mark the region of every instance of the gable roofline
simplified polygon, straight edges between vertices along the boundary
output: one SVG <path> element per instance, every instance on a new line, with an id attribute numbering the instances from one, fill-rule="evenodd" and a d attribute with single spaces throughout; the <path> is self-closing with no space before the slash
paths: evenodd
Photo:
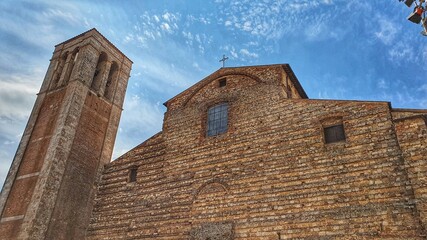
<path id="1" fill-rule="evenodd" d="M 169 102 L 177 98 L 183 94 L 189 89 L 201 84 L 212 76 L 214 75 L 218 75 L 219 72 L 225 69 L 241 69 L 255 67 L 282 67 L 283 69 L 289 77 L 290 81 L 291 80 L 301 97 L 304 98 L 308 99 L 308 97 L 306 93 L 302 87 L 299 81 L 295 75 L 289 64 L 268 64 L 264 65 L 254 65 L 248 66 L 228 67 L 224 67 L 220 68 L 194 84 L 181 92 L 163 103 L 163 105 L 167 107 L 168 102 Z"/>
<path id="2" fill-rule="evenodd" d="M 421 109 L 405 108 L 392 108 L 392 111 L 395 112 L 408 112 L 419 113 L 423 113 L 427 114 L 427 109 Z"/>
<path id="3" fill-rule="evenodd" d="M 281 64 L 281 65 L 292 82 L 300 95 L 303 98 L 309 99 L 309 98 L 299 81 L 297 77 L 295 75 L 292 69 L 289 64 Z"/>
<path id="4" fill-rule="evenodd" d="M 60 45 L 62 45 L 70 42 L 87 34 L 91 32 L 95 32 L 94 33 L 99 35 L 100 36 L 111 46 L 117 51 L 121 54 L 128 60 L 132 63 L 134 62 L 128 57 L 112 43 L 103 35 L 95 28 L 90 29 L 78 35 L 67 40 L 56 45 L 54 46 L 57 47 Z"/>
<path id="5" fill-rule="evenodd" d="M 151 146 L 150 143 L 151 141 L 156 139 L 157 138 L 162 138 L 163 131 L 161 131 L 157 133 L 145 140 L 141 143 L 129 150 L 123 154 L 114 159 L 111 159 L 113 160 L 105 165 L 106 166 L 110 166 L 116 164 L 121 164 L 121 160 L 130 156 L 128 155 L 130 154 L 133 152 L 134 152 L 140 148 L 144 147 Z M 157 142 L 156 144 L 158 144 Z"/>

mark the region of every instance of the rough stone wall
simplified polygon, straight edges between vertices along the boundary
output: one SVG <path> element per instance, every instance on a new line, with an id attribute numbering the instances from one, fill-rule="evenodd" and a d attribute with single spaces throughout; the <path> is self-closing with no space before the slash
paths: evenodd
<path id="1" fill-rule="evenodd" d="M 404 161 L 405 167 L 406 168 L 413 191 L 414 197 L 414 202 L 421 221 L 425 229 L 427 226 L 427 125 L 427 115 L 419 115 L 411 117 L 399 119 L 395 121 L 396 130 Z"/>
<path id="2" fill-rule="evenodd" d="M 411 117 L 426 116 L 427 116 L 427 110 L 413 109 L 394 109 L 393 107 L 392 111 L 392 115 L 394 120 L 396 120 Z"/>
<path id="3" fill-rule="evenodd" d="M 388 102 L 366 102 L 292 99 L 284 93 L 280 77 L 284 73 L 274 68 L 248 68 L 222 69 L 167 102 L 168 110 L 165 115 L 163 132 L 108 165 L 103 175 L 87 237 L 94 239 L 217 239 L 222 236 L 226 239 L 373 239 L 379 238 L 402 239 L 423 239 L 424 231 L 415 207 L 413 191 L 404 166 Z M 228 132 L 214 137 L 205 137 L 206 111 L 209 106 L 224 101 L 229 103 Z M 332 118 L 340 119 L 344 125 L 346 141 L 330 144 L 324 142 L 322 123 Z M 128 183 L 129 169 L 138 167 L 137 182 Z M 214 81 L 227 74 L 227 86 L 220 88 Z"/>
<path id="4" fill-rule="evenodd" d="M 151 204 L 155 202 L 167 202 L 167 196 L 161 196 L 158 192 L 159 186 L 163 186 L 168 179 L 163 170 L 165 162 L 163 157 L 165 150 L 162 134 L 161 132 L 115 161 L 106 166 L 95 202 L 91 223 L 88 230 L 88 238 L 101 239 L 131 239 L 136 237 L 133 231 L 138 230 L 138 237 L 148 237 L 156 233 L 155 224 L 148 221 L 159 213 L 151 212 L 147 212 L 147 207 L 154 208 Z M 129 178 L 129 169 L 138 166 L 137 182 L 128 182 Z M 140 224 L 144 221 L 144 225 Z"/>

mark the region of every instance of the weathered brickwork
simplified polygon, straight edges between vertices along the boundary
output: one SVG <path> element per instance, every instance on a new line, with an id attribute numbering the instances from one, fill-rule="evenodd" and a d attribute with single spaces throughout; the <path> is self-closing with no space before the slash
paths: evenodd
<path id="1" fill-rule="evenodd" d="M 405 127 L 395 123 L 389 103 L 385 102 L 309 100 L 287 64 L 266 66 L 221 69 L 165 103 L 167 110 L 162 131 L 116 160 L 106 166 L 99 188 L 91 221 L 87 234 L 87 239 L 330 239 L 425 239 L 425 233 L 425 157 L 425 123 L 418 122 L 413 133 L 407 133 L 417 140 L 417 157 L 406 161 L 405 152 L 412 157 L 411 149 L 403 150 Z M 206 137 L 206 116 L 208 107 L 227 101 L 229 105 L 228 131 L 222 135 Z M 347 140 L 326 145 L 323 134 L 323 126 L 342 122 Z M 129 182 L 129 173 L 132 168 L 137 168 L 137 182 Z M 225 78 L 227 82 L 226 87 L 220 87 L 218 81 Z M 411 146 L 409 139 L 405 144 Z"/>
<path id="2" fill-rule="evenodd" d="M 16 226 L 7 222 L 7 221 L 0 223 L 0 232 L 2 232 L 1 236 L 8 236 L 5 238 L 14 238 L 22 223 L 22 219 L 26 212 L 35 188 L 44 160 L 45 155 L 51 139 L 53 129 L 51 126 L 55 125 L 58 115 L 58 111 L 64 95 L 64 91 L 59 91 L 48 95 L 42 105 L 40 112 L 36 121 L 35 126 L 24 154 L 22 163 L 19 167 L 17 174 L 17 178 L 7 200 L 1 218 L 12 219 L 16 218 Z"/>
<path id="3" fill-rule="evenodd" d="M 0 196 L 0 239 L 83 239 L 90 219 L 97 182 L 104 164 L 110 160 L 132 62 L 94 28 L 93 29 L 56 46 L 45 78 L 37 98 L 36 102 Z M 103 60 L 100 65 L 101 55 Z"/>
<path id="4" fill-rule="evenodd" d="M 427 225 L 427 125 L 427 111 L 417 111 L 417 115 L 413 115 L 408 117 L 394 119 L 399 143 L 401 149 L 405 167 L 413 190 L 414 198 L 414 202 L 416 206 L 417 213 L 420 215 L 420 220 L 425 228 Z"/>
<path id="5" fill-rule="evenodd" d="M 95 95 L 89 93 L 86 99 L 81 115 L 70 153 L 69 162 L 66 167 L 66 173 L 62 180 L 60 190 L 53 215 L 57 217 L 52 218 L 49 228 L 48 236 L 61 236 L 63 232 L 67 232 L 67 238 L 72 239 L 77 239 L 81 238 L 87 227 L 89 218 L 87 216 L 91 214 L 91 205 L 87 205 L 87 202 L 93 202 L 93 186 L 96 180 L 100 154 L 103 145 L 110 112 L 110 107 L 108 103 L 100 99 Z"/>

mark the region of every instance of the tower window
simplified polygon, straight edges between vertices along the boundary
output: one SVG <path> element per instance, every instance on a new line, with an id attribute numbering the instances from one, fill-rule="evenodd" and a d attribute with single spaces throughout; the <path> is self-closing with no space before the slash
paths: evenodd
<path id="1" fill-rule="evenodd" d="M 346 140 L 343 123 L 338 125 L 331 126 L 327 127 L 324 127 L 324 131 L 325 143 L 332 143 L 337 142 L 344 141 Z"/>
<path id="2" fill-rule="evenodd" d="M 137 168 L 136 167 L 129 169 L 128 183 L 129 182 L 136 182 L 137 178 Z"/>
<path id="3" fill-rule="evenodd" d="M 219 87 L 225 87 L 226 85 L 226 78 L 223 78 L 219 80 Z"/>
<path id="4" fill-rule="evenodd" d="M 227 131 L 228 125 L 228 103 L 223 103 L 216 105 L 208 109 L 207 122 L 207 136 L 213 136 L 221 134 Z"/>

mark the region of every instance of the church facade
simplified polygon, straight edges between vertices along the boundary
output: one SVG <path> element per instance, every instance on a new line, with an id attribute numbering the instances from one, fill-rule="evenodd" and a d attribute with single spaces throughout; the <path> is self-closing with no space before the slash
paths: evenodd
<path id="1" fill-rule="evenodd" d="M 56 67 L 49 68 L 41 92 L 46 92 L 46 99 L 37 102 L 30 119 L 1 195 L 1 210 L 0 235 L 4 239 L 188 239 L 195 240 L 272 239 L 426 239 L 427 220 L 427 110 L 396 109 L 386 102 L 309 99 L 289 64 L 221 68 L 165 103 L 167 109 L 161 131 L 114 161 L 108 163 L 117 127 L 131 63 L 125 56 L 95 30 L 91 30 L 56 47 L 56 52 L 68 46 L 79 46 L 79 56 L 68 80 L 54 81 Z M 52 123 L 55 127 L 43 137 L 39 137 L 39 119 L 49 111 L 55 112 Z M 48 142 L 47 150 L 37 155 L 28 150 L 40 138 Z M 69 95 L 79 92 L 79 101 L 65 100 L 66 96 L 56 96 L 63 88 Z M 36 161 L 41 166 L 35 173 L 20 172 Z M 65 105 L 70 109 L 81 109 L 75 117 L 63 113 Z M 71 138 L 61 137 L 66 130 L 72 131 Z M 52 157 L 59 151 L 64 151 L 63 158 Z M 48 110 L 53 103 L 59 111 Z M 21 193 L 26 193 L 24 200 L 18 200 Z M 47 88 L 53 80 L 56 87 Z M 67 119 L 74 120 L 73 124 L 68 124 Z"/>

